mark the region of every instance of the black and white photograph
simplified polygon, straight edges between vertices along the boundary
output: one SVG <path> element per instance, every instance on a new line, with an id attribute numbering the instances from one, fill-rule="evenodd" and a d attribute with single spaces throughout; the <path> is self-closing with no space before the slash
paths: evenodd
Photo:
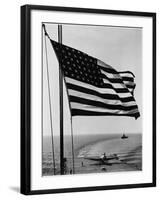
<path id="1" fill-rule="evenodd" d="M 142 139 L 143 135 L 142 124 L 142 89 L 142 35 L 143 29 L 140 27 L 129 27 L 105 25 L 61 24 L 53 22 L 44 22 L 42 25 L 42 55 L 43 59 L 42 70 L 42 105 L 43 109 L 42 120 L 42 141 L 43 145 L 42 152 L 42 176 L 65 175 L 70 175 L 96 173 L 105 173 L 128 172 L 139 171 L 143 170 L 143 165 L 142 161 L 143 153 L 143 144 Z M 58 130 L 59 125 L 62 126 L 60 132 Z"/>
<path id="2" fill-rule="evenodd" d="M 156 17 L 155 13 L 77 8 L 46 6 L 26 5 L 21 7 L 21 84 L 21 193 L 26 194 L 36 194 L 87 191 L 130 188 L 137 187 L 155 187 L 156 179 L 156 103 L 155 99 L 156 91 L 156 74 L 155 41 L 156 35 L 155 27 Z"/>

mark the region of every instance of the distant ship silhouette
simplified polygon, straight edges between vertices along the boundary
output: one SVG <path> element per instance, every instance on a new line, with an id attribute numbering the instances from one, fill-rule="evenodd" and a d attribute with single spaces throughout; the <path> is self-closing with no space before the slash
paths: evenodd
<path id="1" fill-rule="evenodd" d="M 128 135 L 127 137 L 124 133 L 121 138 L 122 139 L 127 139 L 128 137 Z"/>

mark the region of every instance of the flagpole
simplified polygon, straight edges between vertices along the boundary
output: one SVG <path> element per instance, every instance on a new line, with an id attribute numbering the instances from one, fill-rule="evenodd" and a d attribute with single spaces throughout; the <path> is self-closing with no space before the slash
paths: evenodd
<path id="1" fill-rule="evenodd" d="M 61 174 L 64 174 L 64 141 L 63 124 L 63 77 L 61 69 L 61 64 L 59 61 L 59 79 L 60 95 L 60 164 Z M 69 104 L 69 100 L 68 98 L 69 107 L 70 111 L 71 129 L 71 134 L 72 140 L 71 138 L 72 146 L 72 157 L 73 175 L 75 172 L 74 155 L 74 148 L 73 133 L 72 116 L 70 102 Z M 62 43 L 62 25 L 58 25 L 58 41 L 61 45 Z M 69 90 L 66 90 L 67 92 L 68 97 L 69 99 L 68 91 Z M 66 85 L 65 79 L 64 81 L 65 85 Z"/>
<path id="2" fill-rule="evenodd" d="M 64 173 L 64 141 L 63 126 L 63 78 L 61 68 L 61 64 L 59 61 L 59 90 L 60 106 L 60 172 L 62 176 Z M 61 45 L 62 43 L 62 25 L 58 25 L 58 41 Z"/>
<path id="3" fill-rule="evenodd" d="M 68 98 L 68 102 L 70 113 L 71 128 L 71 140 L 72 146 L 71 144 L 72 148 L 72 163 L 73 175 L 75 173 L 75 169 L 74 154 L 74 145 L 73 130 L 73 123 L 72 114 L 71 107 L 69 99 L 69 94 L 67 88 L 65 78 L 64 80 L 65 86 Z"/>

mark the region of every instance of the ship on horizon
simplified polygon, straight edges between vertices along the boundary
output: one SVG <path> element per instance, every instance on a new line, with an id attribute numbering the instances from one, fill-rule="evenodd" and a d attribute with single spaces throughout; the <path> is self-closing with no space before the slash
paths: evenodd
<path id="1" fill-rule="evenodd" d="M 129 137 L 127 135 L 123 134 L 121 138 L 122 139 L 127 139 Z"/>

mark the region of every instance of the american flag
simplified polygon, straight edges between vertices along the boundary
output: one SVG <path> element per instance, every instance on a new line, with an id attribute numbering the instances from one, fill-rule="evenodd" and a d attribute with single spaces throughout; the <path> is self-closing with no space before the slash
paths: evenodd
<path id="1" fill-rule="evenodd" d="M 72 116 L 80 115 L 91 116 L 101 116 L 105 115 L 124 116 L 129 116 L 134 117 L 137 119 L 140 115 L 133 94 L 135 87 L 134 78 L 134 74 L 129 71 L 117 72 L 114 68 L 107 64 L 83 52 L 65 45 L 59 43 L 55 41 L 51 40 L 52 45 L 57 57 L 61 67 L 68 92 L 69 101 L 71 109 Z"/>

